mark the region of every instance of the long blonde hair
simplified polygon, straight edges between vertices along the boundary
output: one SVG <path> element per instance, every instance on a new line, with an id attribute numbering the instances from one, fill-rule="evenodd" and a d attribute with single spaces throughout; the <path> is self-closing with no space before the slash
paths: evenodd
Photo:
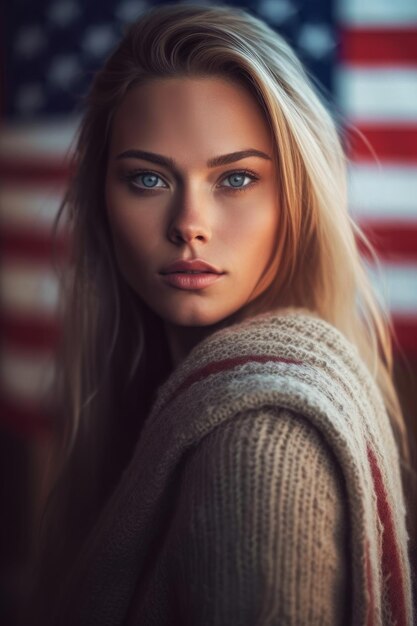
<path id="1" fill-rule="evenodd" d="M 115 111 L 129 88 L 156 77 L 219 76 L 239 81 L 253 94 L 264 114 L 275 143 L 275 158 L 280 177 L 280 203 L 282 213 L 275 254 L 276 277 L 269 289 L 245 310 L 245 314 L 287 306 L 307 307 L 339 329 L 357 347 L 382 392 L 400 453 L 402 470 L 411 472 L 407 429 L 393 381 L 392 324 L 388 310 L 377 300 L 358 248 L 359 241 L 377 261 L 372 245 L 348 212 L 347 163 L 340 130 L 293 50 L 281 36 L 245 9 L 223 6 L 178 4 L 159 6 L 147 11 L 129 27 L 122 40 L 95 77 L 88 95 L 72 161 L 73 175 L 55 225 L 65 214 L 72 242 L 72 256 L 63 281 L 62 314 L 63 340 L 56 381 L 59 451 L 62 466 L 45 520 L 50 516 L 49 530 L 54 527 L 58 536 L 68 519 L 62 499 L 76 501 L 86 519 L 85 528 L 67 531 L 68 554 L 82 540 L 97 511 L 117 479 L 108 471 L 107 444 L 121 431 L 137 435 L 158 384 L 169 372 L 169 357 L 158 320 L 123 279 L 116 262 L 104 205 L 104 183 L 109 133 Z M 118 471 L 123 467 L 132 448 L 121 435 Z M 159 363 L 151 362 L 156 341 L 159 341 Z"/>

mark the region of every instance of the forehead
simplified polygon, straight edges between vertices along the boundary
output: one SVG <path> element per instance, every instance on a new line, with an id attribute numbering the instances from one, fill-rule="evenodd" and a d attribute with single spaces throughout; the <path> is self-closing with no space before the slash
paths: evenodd
<path id="1" fill-rule="evenodd" d="M 142 148 L 182 151 L 184 155 L 191 150 L 196 158 L 200 149 L 206 161 L 209 152 L 210 156 L 230 150 L 252 147 L 264 150 L 271 149 L 271 133 L 261 108 L 253 95 L 242 84 L 219 77 L 175 78 L 154 79 L 130 89 L 117 109 L 113 120 L 110 146 L 111 152 L 127 149 L 135 146 Z"/>

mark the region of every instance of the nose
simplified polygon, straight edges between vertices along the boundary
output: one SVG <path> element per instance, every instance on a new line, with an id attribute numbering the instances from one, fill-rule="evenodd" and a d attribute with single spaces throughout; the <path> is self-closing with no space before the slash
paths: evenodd
<path id="1" fill-rule="evenodd" d="M 183 193 L 182 197 L 178 199 L 178 203 L 173 209 L 173 213 L 168 228 L 168 236 L 169 240 L 176 244 L 183 243 L 188 243 L 195 240 L 203 242 L 208 242 L 211 237 L 211 228 L 209 222 L 209 208 L 207 198 L 205 201 L 202 193 L 198 193 L 196 189 L 194 193 L 189 191 Z"/>

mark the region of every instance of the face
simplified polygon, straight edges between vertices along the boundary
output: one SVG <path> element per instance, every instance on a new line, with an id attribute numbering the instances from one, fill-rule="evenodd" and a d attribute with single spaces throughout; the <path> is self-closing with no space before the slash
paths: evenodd
<path id="1" fill-rule="evenodd" d="M 264 291 L 273 279 L 270 263 L 279 222 L 277 174 L 273 159 L 271 133 L 253 96 L 243 87 L 216 77 L 182 78 L 153 79 L 129 91 L 116 112 L 112 125 L 106 177 L 106 207 L 118 263 L 125 278 L 149 308 L 166 322 L 178 326 L 206 326 L 218 323 L 238 311 Z M 173 262 L 198 258 L 215 267 L 221 274 L 203 274 L 200 278 L 178 273 L 174 278 L 160 273 Z M 243 151 L 255 151 L 246 155 L 238 154 Z"/>

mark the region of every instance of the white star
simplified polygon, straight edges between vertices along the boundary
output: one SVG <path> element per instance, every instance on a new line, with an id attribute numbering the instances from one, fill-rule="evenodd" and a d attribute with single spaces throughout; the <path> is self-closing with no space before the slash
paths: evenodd
<path id="1" fill-rule="evenodd" d="M 305 23 L 300 29 L 297 40 L 300 47 L 304 49 L 310 56 L 319 59 L 325 56 L 335 47 L 336 43 L 333 35 L 329 27 L 325 23 L 317 24 Z"/>
<path id="2" fill-rule="evenodd" d="M 292 17 L 298 12 L 298 8 L 289 0 L 260 0 L 257 11 L 262 17 L 272 24 L 280 24 Z"/>
<path id="3" fill-rule="evenodd" d="M 48 81 L 53 85 L 65 89 L 71 85 L 80 74 L 80 69 L 79 64 L 75 55 L 61 55 L 53 58 L 48 70 L 47 75 Z"/>
<path id="4" fill-rule="evenodd" d="M 45 102 L 45 98 L 42 85 L 39 83 L 33 83 L 29 84 L 25 84 L 21 85 L 16 96 L 15 102 L 16 108 L 21 114 L 25 115 L 30 114 L 41 109 Z"/>
<path id="5" fill-rule="evenodd" d="M 148 8 L 148 2 L 145 0 L 125 0 L 117 6 L 114 12 L 116 18 L 122 22 L 126 23 L 133 22 L 141 14 Z"/>
<path id="6" fill-rule="evenodd" d="M 50 7 L 46 14 L 50 21 L 60 27 L 65 27 L 72 22 L 78 17 L 80 13 L 80 9 L 78 5 L 74 2 L 70 0 L 58 0 L 50 5 Z"/>
<path id="7" fill-rule="evenodd" d="M 15 49 L 18 55 L 25 58 L 30 58 L 37 54 L 46 44 L 45 37 L 40 26 L 32 25 L 33 26 L 24 27 L 18 32 L 15 44 Z"/>
<path id="8" fill-rule="evenodd" d="M 96 25 L 87 29 L 82 44 L 82 46 L 89 55 L 97 57 L 103 57 L 111 48 L 115 44 L 116 36 L 112 27 L 106 23 L 102 25 Z"/>

